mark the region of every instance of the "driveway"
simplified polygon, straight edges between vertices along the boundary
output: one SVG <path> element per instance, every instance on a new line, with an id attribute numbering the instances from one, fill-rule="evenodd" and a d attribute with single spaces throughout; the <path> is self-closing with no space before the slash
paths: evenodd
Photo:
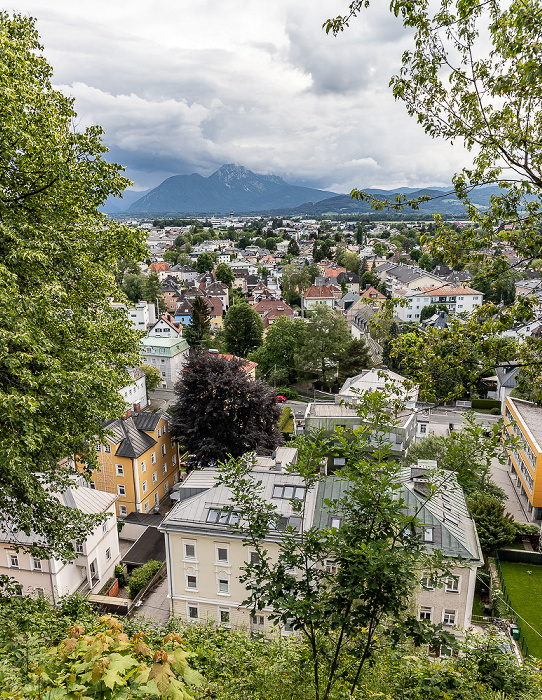
<path id="1" fill-rule="evenodd" d="M 170 600 L 168 597 L 168 580 L 166 576 L 145 598 L 141 605 L 137 610 L 137 614 L 153 619 L 160 623 L 165 624 L 170 616 Z"/>

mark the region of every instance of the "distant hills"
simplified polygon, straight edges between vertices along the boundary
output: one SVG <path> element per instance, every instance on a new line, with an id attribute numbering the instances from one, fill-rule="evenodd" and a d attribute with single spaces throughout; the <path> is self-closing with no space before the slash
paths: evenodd
<path id="1" fill-rule="evenodd" d="M 256 174 L 242 166 L 230 164 L 225 165 L 207 178 L 197 174 L 172 176 L 134 202 L 127 208 L 130 213 L 162 214 L 167 213 L 207 213 L 224 214 L 232 211 L 240 213 L 278 209 L 291 209 L 308 202 L 315 202 L 335 196 L 335 193 L 310 188 L 291 185 L 278 176 Z"/>
<path id="2" fill-rule="evenodd" d="M 227 214 L 232 210 L 235 214 L 294 215 L 304 215 L 308 216 L 362 214 L 373 212 L 369 202 L 352 200 L 349 195 L 287 184 L 281 177 L 270 175 L 258 175 L 240 165 L 224 165 L 207 178 L 197 174 L 175 176 L 165 179 L 161 184 L 145 193 L 126 192 L 123 199 L 108 200 L 104 210 L 114 215 L 123 212 L 142 215 L 215 215 Z M 431 187 L 423 189 L 417 189 L 404 187 L 391 190 L 373 189 L 365 190 L 377 198 L 393 200 L 396 195 L 402 193 L 413 199 L 428 193 L 432 197 L 431 201 L 420 204 L 419 209 L 404 208 L 404 213 L 440 214 L 460 218 L 465 216 L 465 208 L 449 189 Z M 488 207 L 490 195 L 500 192 L 496 186 L 491 186 L 472 191 L 471 198 L 480 209 Z M 382 211 L 383 218 L 388 212 Z"/>

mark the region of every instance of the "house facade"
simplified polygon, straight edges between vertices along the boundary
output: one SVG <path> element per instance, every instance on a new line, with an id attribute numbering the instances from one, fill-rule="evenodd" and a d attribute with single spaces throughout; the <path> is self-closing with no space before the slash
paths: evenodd
<path id="1" fill-rule="evenodd" d="M 168 493 L 170 488 L 179 481 L 179 461 L 178 446 L 169 435 L 169 414 L 161 412 L 139 412 L 110 422 L 106 426 L 110 436 L 105 443 L 96 445 L 99 470 L 93 472 L 91 479 L 91 487 L 115 495 L 116 501 L 117 515 L 124 517 L 132 512 L 150 512 Z"/>
<path id="2" fill-rule="evenodd" d="M 106 513 L 108 517 L 104 523 L 97 526 L 84 542 L 74 542 L 77 558 L 71 562 L 64 562 L 55 558 L 47 559 L 38 559 L 23 551 L 16 551 L 17 545 L 30 545 L 33 541 L 33 536 L 27 536 L 20 532 L 12 533 L 0 532 L 0 575 L 6 575 L 16 580 L 20 585 L 22 594 L 48 597 L 53 603 L 57 603 L 62 595 L 77 593 L 98 592 L 113 574 L 115 565 L 119 563 L 120 557 L 117 523 L 115 512 L 116 495 L 82 486 L 77 488 L 70 488 L 64 494 L 52 496 L 66 506 L 79 509 L 86 514 Z"/>
<path id="3" fill-rule="evenodd" d="M 480 306 L 483 302 L 483 293 L 470 288 L 441 285 L 437 287 L 421 287 L 417 289 L 399 289 L 394 291 L 394 296 L 405 299 L 407 303 L 405 306 L 397 306 L 395 310 L 397 317 L 403 321 L 410 321 L 419 322 L 421 312 L 426 306 L 435 305 L 444 305 L 450 313 L 458 314 L 466 312 L 471 313 L 476 306 Z"/>
<path id="4" fill-rule="evenodd" d="M 520 439 L 520 446 L 516 449 L 507 449 L 508 457 L 507 463 L 512 477 L 512 481 L 520 498 L 523 507 L 532 521 L 542 521 L 542 408 L 523 400 L 507 396 L 505 400 L 504 423 L 504 428 L 509 435 L 514 435 Z"/>
<path id="5" fill-rule="evenodd" d="M 187 342 L 182 336 L 182 324 L 169 314 L 164 314 L 141 341 L 141 359 L 143 363 L 156 367 L 160 372 L 162 380 L 161 387 L 173 389 L 180 372 L 188 360 L 189 347 Z"/>

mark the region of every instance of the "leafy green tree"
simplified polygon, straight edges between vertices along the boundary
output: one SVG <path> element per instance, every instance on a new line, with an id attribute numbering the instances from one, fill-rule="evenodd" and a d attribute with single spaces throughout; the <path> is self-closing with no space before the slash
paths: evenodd
<path id="1" fill-rule="evenodd" d="M 195 268 L 198 273 L 202 273 L 204 272 L 213 270 L 215 263 L 215 257 L 210 253 L 201 253 L 198 257 L 196 261 Z"/>
<path id="2" fill-rule="evenodd" d="M 209 343 L 211 332 L 211 324 L 207 300 L 202 295 L 197 295 L 192 303 L 192 310 L 190 323 L 185 326 L 183 334 L 191 349 L 204 347 Z"/>
<path id="3" fill-rule="evenodd" d="M 300 305 L 300 295 L 311 286 L 316 276 L 320 275 L 320 270 L 317 264 L 308 265 L 296 263 L 291 263 L 283 268 L 282 278 L 281 282 L 283 295 L 289 305 Z"/>
<path id="4" fill-rule="evenodd" d="M 294 257 L 297 257 L 300 253 L 299 245 L 295 239 L 291 239 L 288 245 L 287 252 Z"/>
<path id="5" fill-rule="evenodd" d="M 324 385 L 328 385 L 330 376 L 337 376 L 340 359 L 344 357 L 344 353 L 352 338 L 345 319 L 340 313 L 324 305 L 318 305 L 314 311 L 312 317 L 307 325 L 306 339 L 297 356 L 297 364 L 302 372 L 313 379 L 319 379 Z"/>
<path id="6" fill-rule="evenodd" d="M 51 86 L 52 69 L 44 59 L 33 18 L 0 12 L 0 88 L 2 96 L 2 128 L 0 132 L 0 465 L 0 527 L 36 537 L 34 556 L 65 558 L 74 557 L 73 540 L 84 540 L 98 519 L 62 505 L 50 495 L 73 485 L 74 465 L 59 469 L 58 462 L 77 453 L 88 466 L 88 478 L 96 463 L 95 441 L 106 438 L 104 424 L 124 413 L 124 401 L 118 390 L 129 382 L 126 368 L 139 363 L 139 338 L 123 311 L 112 309 L 109 299 L 118 296 L 117 277 L 120 260 L 142 260 L 145 254 L 144 234 L 111 221 L 97 211 L 109 195 L 119 195 L 128 184 L 119 165 L 105 161 L 99 126 L 77 131 L 73 101 Z"/>
<path id="7" fill-rule="evenodd" d="M 245 301 L 231 306 L 227 312 L 224 321 L 224 345 L 227 352 L 240 357 L 246 358 L 248 354 L 257 348 L 262 344 L 263 334 L 263 323 L 257 312 Z"/>
<path id="8" fill-rule="evenodd" d="M 228 264 L 224 263 L 219 263 L 215 270 L 215 276 L 218 281 L 222 282 L 230 287 L 232 284 L 235 278 L 232 268 Z"/>
<path id="9" fill-rule="evenodd" d="M 145 286 L 145 279 L 139 270 L 138 272 L 130 272 L 124 275 L 121 287 L 122 292 L 127 296 L 130 301 L 136 303 L 143 299 L 144 299 L 146 293 Z"/>
<path id="10" fill-rule="evenodd" d="M 505 506 L 493 495 L 486 493 L 477 493 L 475 498 L 468 499 L 469 510 L 476 523 L 476 527 L 482 550 L 486 559 L 493 554 L 494 550 L 514 541 L 516 532 L 513 516 L 505 512 Z"/>
<path id="11" fill-rule="evenodd" d="M 444 311 L 445 313 L 449 313 L 449 309 L 445 305 L 441 304 L 440 305 L 434 304 L 426 306 L 421 310 L 420 317 L 420 322 L 421 322 L 429 318 L 439 311 Z"/>
<path id="12" fill-rule="evenodd" d="M 249 355 L 249 359 L 258 363 L 257 374 L 272 384 L 292 383 L 296 381 L 298 372 L 295 362 L 296 357 L 305 341 L 306 333 L 306 325 L 302 319 L 296 319 L 286 316 L 280 316 L 267 330 L 263 345 Z"/>
<path id="13" fill-rule="evenodd" d="M 179 441 L 190 454 L 189 462 L 194 466 L 201 467 L 215 466 L 218 461 L 225 460 L 230 456 L 238 457 L 247 452 L 270 453 L 283 442 L 278 427 L 278 422 L 281 412 L 274 391 L 263 380 L 253 380 L 246 372 L 244 361 L 238 358 L 229 359 L 213 354 L 203 352 L 192 354 L 175 387 L 177 401 L 172 410 L 170 425 L 171 436 Z"/>
<path id="14" fill-rule="evenodd" d="M 368 345 L 364 338 L 352 339 L 347 345 L 339 360 L 338 377 L 343 380 L 361 373 L 364 369 L 368 369 L 373 366 Z"/>
<path id="15" fill-rule="evenodd" d="M 383 243 L 379 241 L 378 241 L 374 243 L 373 248 L 375 254 L 379 257 L 385 257 L 387 254 L 388 250 L 387 246 Z"/>
<path id="16" fill-rule="evenodd" d="M 350 251 L 346 251 L 344 255 L 342 261 L 342 266 L 346 268 L 347 271 L 352 272 L 358 274 L 360 269 L 361 262 L 360 258 L 358 254 Z"/>
<path id="17" fill-rule="evenodd" d="M 314 523 L 307 522 L 310 498 L 290 499 L 291 506 L 302 527 L 288 526 L 276 538 L 276 529 L 281 513 L 262 494 L 262 485 L 253 477 L 251 459 L 231 460 L 220 467 L 221 481 L 230 489 L 232 506 L 240 513 L 235 528 L 257 557 L 250 557 L 240 579 L 248 590 L 247 603 L 256 615 L 263 608 L 272 610 L 270 619 L 292 626 L 305 639 L 313 677 L 312 692 L 318 700 L 331 699 L 340 683 L 342 697 L 356 697 L 362 671 L 382 645 L 412 639 L 418 644 L 437 639 L 456 645 L 451 634 L 443 633 L 425 621 L 419 621 L 409 611 L 409 597 L 418 584 L 421 568 L 430 565 L 437 578 L 445 576 L 448 568 L 439 553 L 427 554 L 417 513 L 408 508 L 401 495 L 400 468 L 390 457 L 390 446 L 387 437 L 399 409 L 385 392 L 369 392 L 359 406 L 360 418 L 368 420 L 372 426 L 354 432 L 338 431 L 333 439 L 323 439 L 318 435 L 298 439 L 299 457 L 296 466 L 286 466 L 286 472 L 298 475 L 306 495 L 324 481 L 335 478 L 320 475 L 320 464 L 331 451 L 343 455 L 347 465 L 324 498 Z M 278 543 L 278 556 L 268 550 L 268 540 Z M 336 525 L 328 525 L 332 516 L 338 516 Z"/>
<path id="18" fill-rule="evenodd" d="M 162 380 L 161 374 L 157 367 L 152 366 L 147 364 L 142 364 L 138 366 L 145 374 L 147 399 L 151 393 L 158 387 Z"/>
<path id="19" fill-rule="evenodd" d="M 411 259 L 417 262 L 419 261 L 423 254 L 423 252 L 420 248 L 416 248 L 410 251 L 410 255 Z"/>
<path id="20" fill-rule="evenodd" d="M 434 266 L 433 264 L 433 260 L 430 254 L 425 251 L 421 256 L 418 261 L 418 266 L 422 269 L 431 272 Z"/>

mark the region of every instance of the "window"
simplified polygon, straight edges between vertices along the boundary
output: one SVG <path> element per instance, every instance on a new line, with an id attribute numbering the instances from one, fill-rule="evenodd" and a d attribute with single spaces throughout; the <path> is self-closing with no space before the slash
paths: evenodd
<path id="1" fill-rule="evenodd" d="M 124 485 L 119 484 L 118 486 L 117 484 L 118 495 L 121 496 L 125 496 L 126 494 L 126 490 Z"/>
<path id="2" fill-rule="evenodd" d="M 426 542 L 433 542 L 433 528 L 429 527 L 428 528 L 424 528 L 423 533 L 423 541 Z"/>
<path id="3" fill-rule="evenodd" d="M 293 621 L 288 621 L 284 623 L 284 632 L 288 633 L 292 633 L 296 630 L 294 630 L 294 625 Z"/>
<path id="4" fill-rule="evenodd" d="M 257 626 L 262 627 L 265 625 L 265 617 L 262 615 L 254 615 L 252 616 L 251 617 L 251 623 L 253 626 Z"/>
<path id="5" fill-rule="evenodd" d="M 84 550 L 83 549 L 83 543 L 81 542 L 76 542 L 75 545 L 75 550 L 77 554 L 83 554 Z"/>
<path id="6" fill-rule="evenodd" d="M 168 423 L 166 421 L 162 429 L 162 434 L 165 434 L 167 431 L 168 427 Z"/>
<path id="7" fill-rule="evenodd" d="M 229 581 L 226 579 L 219 579 L 218 584 L 218 589 L 220 593 L 228 593 L 229 591 Z"/>
<path id="8" fill-rule="evenodd" d="M 329 526 L 330 528 L 339 529 L 342 525 L 343 518 L 339 516 L 333 515 L 331 515 L 329 521 Z"/>
<path id="9" fill-rule="evenodd" d="M 326 560 L 325 565 L 326 571 L 331 574 L 336 574 L 338 570 L 338 566 L 336 562 L 332 560 Z"/>
<path id="10" fill-rule="evenodd" d="M 434 590 L 434 587 L 431 578 L 428 576 L 426 576 L 421 579 L 421 585 L 424 589 L 429 590 Z"/>
<path id="11" fill-rule="evenodd" d="M 34 591 L 37 597 L 39 598 L 43 598 L 44 596 L 44 589 L 39 587 L 37 588 L 35 588 Z"/>
<path id="12" fill-rule="evenodd" d="M 229 627 L 230 625 L 230 611 L 228 610 L 221 610 L 219 611 L 220 621 L 220 625 L 223 626 Z"/>
<path id="13" fill-rule="evenodd" d="M 177 462 L 177 458 L 175 454 L 172 457 L 172 465 L 175 466 Z"/>
<path id="14" fill-rule="evenodd" d="M 164 463 L 163 466 L 162 471 L 163 469 L 163 474 L 166 474 L 167 472 L 167 463 Z"/>
<path id="15" fill-rule="evenodd" d="M 124 470 L 123 465 L 117 464 L 116 467 L 116 475 L 119 476 L 124 476 Z"/>
<path id="16" fill-rule="evenodd" d="M 419 425 L 420 432 L 421 434 L 425 434 L 427 430 L 427 425 L 424 423 L 423 423 Z"/>
<path id="17" fill-rule="evenodd" d="M 122 516 L 126 516 L 127 514 L 127 507 L 123 505 L 119 505 L 119 515 Z"/>
<path id="18" fill-rule="evenodd" d="M 101 444 L 96 444 L 96 450 L 97 452 L 101 452 Z"/>
<path id="19" fill-rule="evenodd" d="M 185 543 L 184 546 L 184 555 L 185 559 L 195 559 L 196 557 L 196 548 L 195 544 L 191 544 Z"/>
<path id="20" fill-rule="evenodd" d="M 451 610 L 445 609 L 443 613 L 443 624 L 451 626 L 455 624 L 456 618 L 456 612 L 455 610 Z"/>
<path id="21" fill-rule="evenodd" d="M 157 437 L 158 439 L 161 435 L 161 428 L 158 428 L 157 433 Z"/>
<path id="22" fill-rule="evenodd" d="M 156 454 L 154 451 L 151 455 L 151 463 L 153 466 L 156 462 Z"/>
<path id="23" fill-rule="evenodd" d="M 141 472 L 142 474 L 145 473 L 146 469 L 145 461 L 142 461 L 141 464 Z"/>
<path id="24" fill-rule="evenodd" d="M 445 582 L 445 591 L 448 592 L 459 593 L 459 578 L 455 577 L 449 577 Z"/>
<path id="25" fill-rule="evenodd" d="M 187 575 L 187 586 L 185 587 L 192 589 L 197 589 L 197 577 L 194 575 Z"/>
<path id="26" fill-rule="evenodd" d="M 192 620 L 197 620 L 199 617 L 199 611 L 197 606 L 188 606 L 188 618 Z"/>
<path id="27" fill-rule="evenodd" d="M 166 454 L 166 445 L 164 444 L 162 444 L 161 448 L 161 452 L 162 456 L 165 456 Z"/>
<path id="28" fill-rule="evenodd" d="M 167 480 L 164 485 L 164 494 L 167 494 L 169 490 L 169 484 Z"/>
<path id="29" fill-rule="evenodd" d="M 144 510 L 147 514 L 149 511 L 150 506 L 149 505 L 149 501 L 146 501 L 144 505 Z"/>
<path id="30" fill-rule="evenodd" d="M 235 511 L 225 508 L 226 509 L 216 508 L 210 508 L 207 517 L 206 522 L 210 523 L 221 524 L 230 524 L 232 525 L 237 523 L 239 519 L 239 514 Z"/>
<path id="31" fill-rule="evenodd" d="M 154 500 L 155 506 L 158 506 L 159 504 L 159 497 L 158 492 L 157 490 L 154 494 Z"/>
<path id="32" fill-rule="evenodd" d="M 155 471 L 152 476 L 152 482 L 154 485 L 157 481 L 157 471 Z"/>
<path id="33" fill-rule="evenodd" d="M 10 566 L 12 568 L 19 568 L 19 564 L 18 555 L 14 554 L 10 554 L 9 556 Z"/>
<path id="34" fill-rule="evenodd" d="M 102 525 L 102 532 L 105 533 L 106 533 L 108 529 L 108 524 L 106 520 Z"/>
<path id="35" fill-rule="evenodd" d="M 228 548 L 226 547 L 217 547 L 216 549 L 216 553 L 217 561 L 222 562 L 228 562 Z"/>
<path id="36" fill-rule="evenodd" d="M 273 492 L 273 498 L 290 499 L 294 499 L 292 498 L 303 500 L 305 492 L 305 488 L 300 486 L 288 485 L 275 485 Z"/>
<path id="37" fill-rule="evenodd" d="M 431 621 L 432 617 L 432 609 L 431 607 L 427 607 L 421 606 L 423 607 L 420 607 L 419 615 L 419 619 L 422 620 Z"/>
<path id="38" fill-rule="evenodd" d="M 251 551 L 250 554 L 250 563 L 255 564 L 259 564 L 260 562 L 260 557 L 258 553 L 254 551 Z"/>
<path id="39" fill-rule="evenodd" d="M 111 550 L 112 549 L 108 548 L 106 550 L 106 560 L 110 560 L 111 558 Z"/>
<path id="40" fill-rule="evenodd" d="M 96 486 L 94 481 L 91 481 L 90 484 L 90 488 L 92 489 L 96 489 Z"/>
<path id="41" fill-rule="evenodd" d="M 35 571 L 42 571 L 42 564 L 41 560 L 33 558 L 32 563 L 32 569 Z"/>
<path id="42" fill-rule="evenodd" d="M 144 480 L 142 484 L 142 492 L 145 493 L 147 492 L 147 480 Z"/>
<path id="43" fill-rule="evenodd" d="M 111 446 L 109 444 L 105 444 L 107 445 L 104 445 L 104 452 L 107 453 L 111 453 Z"/>

